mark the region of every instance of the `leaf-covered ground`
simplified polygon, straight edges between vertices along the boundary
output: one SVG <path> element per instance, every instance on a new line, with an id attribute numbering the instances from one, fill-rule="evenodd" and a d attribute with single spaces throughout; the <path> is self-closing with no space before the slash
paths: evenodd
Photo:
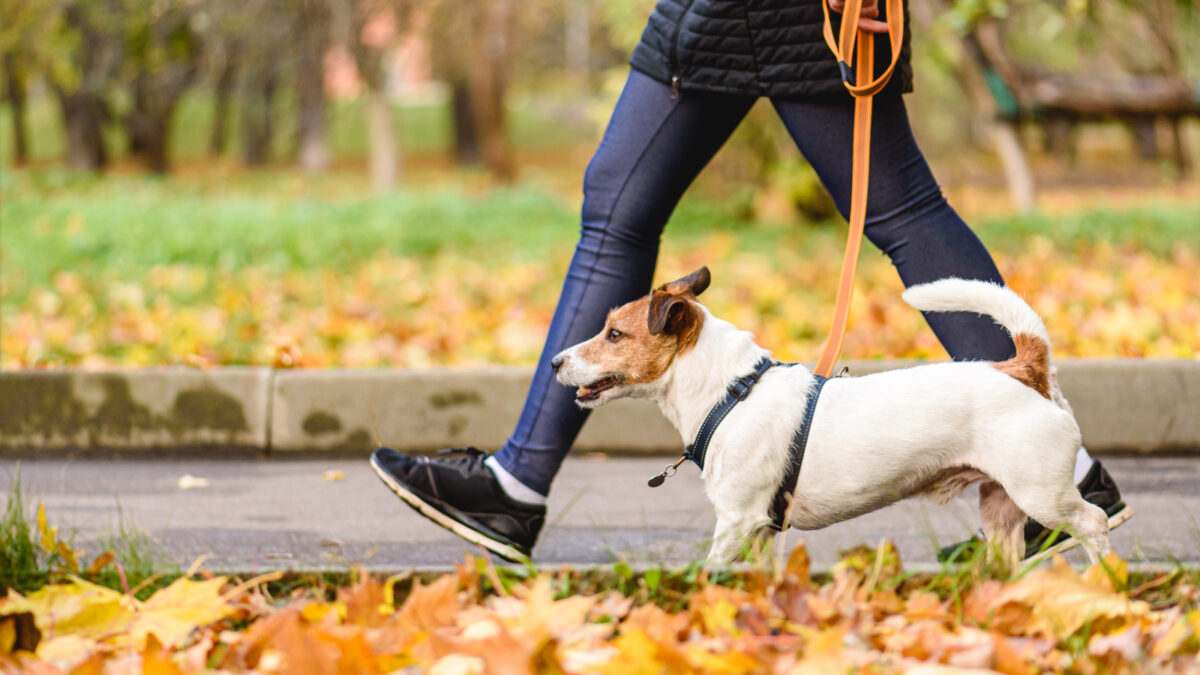
<path id="1" fill-rule="evenodd" d="M 346 196 L 339 178 L 315 185 L 290 175 L 204 176 L 165 183 L 121 176 L 95 181 L 52 174 L 19 174 L 2 185 L 4 200 L 0 367 L 131 367 L 166 364 L 385 367 L 531 363 L 539 352 L 577 232 L 574 206 L 536 185 L 472 193 L 443 186 L 384 198 Z M 972 219 L 1007 279 L 1044 316 L 1059 356 L 1194 357 L 1200 350 L 1199 209 L 1185 202 L 1112 207 L 1071 202 L 1068 215 Z M 786 360 L 812 360 L 825 337 L 841 255 L 843 226 L 754 221 L 737 203 L 686 199 L 666 231 L 657 279 L 666 280 L 705 264 L 713 270 L 714 284 L 703 298 L 717 314 L 757 334 L 761 343 Z M 870 247 L 864 252 L 845 356 L 849 358 L 938 357 L 943 352 L 918 315 L 899 299 L 901 285 L 886 258 Z"/>
<path id="2" fill-rule="evenodd" d="M 0 524 L 0 673 L 54 674 L 250 672 L 311 674 L 436 673 L 948 673 L 953 672 L 1200 673 L 1200 569 L 1130 576 L 1126 563 L 1114 556 L 1080 573 L 1058 559 L 1010 577 L 978 554 L 935 573 L 908 573 L 890 543 L 846 551 L 830 572 L 814 576 L 802 542 L 785 561 L 755 550 L 739 569 L 706 568 L 698 563 L 675 569 L 649 568 L 636 572 L 628 563 L 589 569 L 495 566 L 487 559 L 469 557 L 450 573 L 403 573 L 387 576 L 357 572 L 316 575 L 275 571 L 248 580 L 214 575 L 198 559 L 187 572 L 168 565 L 147 565 L 148 545 L 118 546 L 89 557 L 48 521 L 40 504 L 35 518 L 25 510 L 19 483 L 12 484 Z"/>
<path id="3" fill-rule="evenodd" d="M 212 574 L 185 575 L 143 600 L 75 577 L 23 595 L 11 591 L 0 603 L 0 670 L 34 673 L 155 673 L 243 672 L 296 673 L 725 673 L 1200 672 L 1200 614 L 1195 580 L 1167 574 L 1131 588 L 1124 563 L 1114 557 L 1079 574 L 1059 559 L 1008 582 L 970 574 L 906 575 L 891 546 L 849 552 L 826 579 L 813 580 L 802 545 L 778 571 L 709 572 L 693 567 L 681 573 L 618 571 L 619 586 L 599 590 L 594 573 L 497 569 L 482 559 L 468 559 L 456 572 L 422 580 L 406 574 L 383 579 L 361 575 L 344 587 L 309 587 L 274 593 L 263 578 L 240 583 Z"/>

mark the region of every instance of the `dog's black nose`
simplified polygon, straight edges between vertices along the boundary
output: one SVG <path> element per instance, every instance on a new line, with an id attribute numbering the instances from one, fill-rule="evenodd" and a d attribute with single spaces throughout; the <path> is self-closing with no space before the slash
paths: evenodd
<path id="1" fill-rule="evenodd" d="M 553 370 L 556 374 L 564 363 L 564 358 L 561 354 L 553 357 L 551 361 L 551 366 Z"/>

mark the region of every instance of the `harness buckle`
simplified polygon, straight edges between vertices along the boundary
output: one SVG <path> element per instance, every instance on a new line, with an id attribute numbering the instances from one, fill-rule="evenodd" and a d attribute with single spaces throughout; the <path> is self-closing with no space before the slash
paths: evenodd
<path id="1" fill-rule="evenodd" d="M 748 396 L 753 386 L 755 380 L 748 377 L 740 377 L 730 384 L 728 388 L 728 393 L 739 401 L 744 401 Z"/>

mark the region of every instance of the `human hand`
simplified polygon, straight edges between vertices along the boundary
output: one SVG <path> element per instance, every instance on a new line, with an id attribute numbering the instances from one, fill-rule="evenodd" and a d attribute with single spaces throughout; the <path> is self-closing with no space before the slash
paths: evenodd
<path id="1" fill-rule="evenodd" d="M 875 19 L 879 16 L 878 4 L 878 0 L 863 0 L 861 15 L 858 25 L 861 30 L 874 33 L 886 33 L 888 29 L 887 23 Z M 844 12 L 845 0 L 827 0 L 832 11 L 840 14 Z"/>

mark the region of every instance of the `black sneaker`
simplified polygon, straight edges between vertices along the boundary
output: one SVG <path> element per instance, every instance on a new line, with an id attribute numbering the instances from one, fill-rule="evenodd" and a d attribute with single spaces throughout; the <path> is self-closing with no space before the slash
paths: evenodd
<path id="1" fill-rule="evenodd" d="M 1121 499 L 1119 490 L 1111 476 L 1103 467 L 1099 460 L 1093 460 L 1093 465 L 1077 487 L 1085 500 L 1103 509 L 1108 517 L 1110 530 L 1122 524 L 1132 516 L 1133 512 Z M 1036 556 L 1045 557 L 1064 552 L 1080 544 L 1065 531 L 1053 531 L 1029 518 L 1025 526 L 1026 549 L 1024 559 L 1028 560 Z M 968 540 L 944 547 L 938 551 L 938 560 L 942 562 L 959 562 L 974 556 L 982 544 L 982 537 L 976 536 Z"/>
<path id="2" fill-rule="evenodd" d="M 528 563 L 530 552 L 544 523 L 546 507 L 514 501 L 506 494 L 491 470 L 483 463 L 488 454 L 472 447 L 441 450 L 438 457 L 411 457 L 391 448 L 381 447 L 372 453 L 371 464 L 375 472 L 393 492 L 422 515 L 466 540 L 482 546 L 499 556 L 514 562 Z"/>

